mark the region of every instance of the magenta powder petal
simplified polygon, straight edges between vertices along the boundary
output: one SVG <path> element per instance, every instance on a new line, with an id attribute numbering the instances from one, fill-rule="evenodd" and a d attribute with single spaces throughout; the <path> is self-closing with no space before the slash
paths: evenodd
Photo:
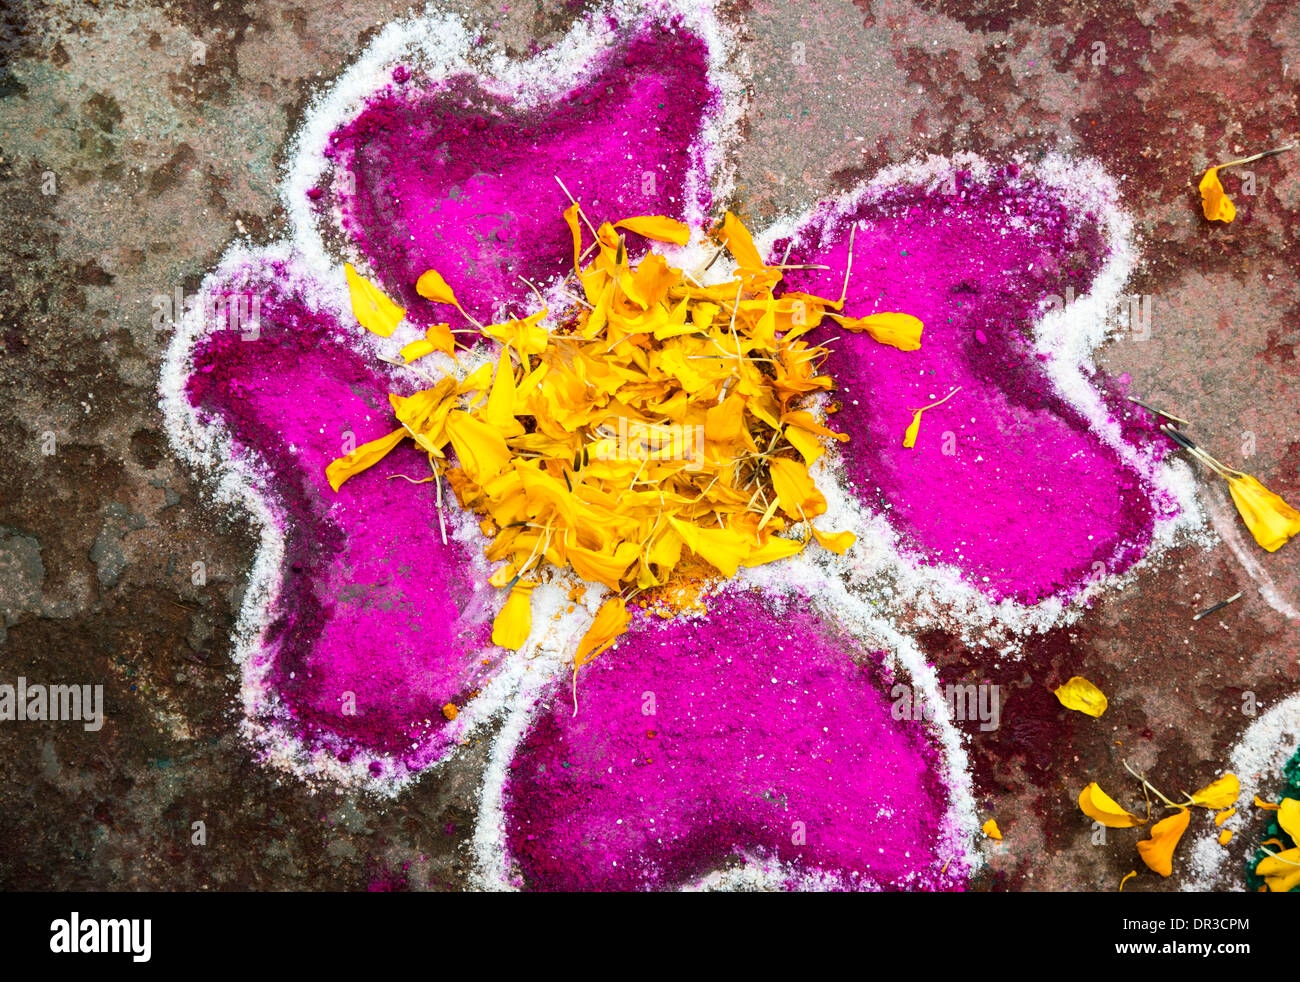
<path id="1" fill-rule="evenodd" d="M 701 127 L 719 97 L 708 84 L 706 43 L 684 30 L 653 26 L 601 55 L 588 80 L 547 106 L 521 109 L 505 98 L 484 92 L 472 76 L 385 89 L 356 118 L 333 134 L 328 155 L 353 175 L 356 193 L 338 202 L 346 229 L 383 285 L 422 322 L 447 319 L 449 309 L 431 306 L 414 292 L 414 281 L 430 267 L 439 270 L 469 311 L 483 317 L 531 296 L 519 276 L 543 283 L 572 266 L 571 237 L 561 213 L 570 204 L 555 179 L 558 175 L 594 222 L 645 214 L 667 214 L 680 220 L 707 209 L 709 201 L 688 202 L 688 174 L 699 165 Z"/>
<path id="2" fill-rule="evenodd" d="M 433 486 L 386 481 L 390 475 L 428 476 L 427 461 L 407 443 L 334 494 L 325 477 L 325 465 L 341 455 L 348 430 L 359 445 L 391 431 L 390 381 L 340 341 L 335 320 L 269 279 L 259 284 L 260 336 L 245 341 L 238 330 L 216 330 L 198 341 L 186 394 L 204 419 L 218 419 L 229 431 L 240 455 L 250 448 L 267 471 L 273 510 L 282 521 L 286 552 L 277 615 L 265 638 L 277 653 L 268 679 L 297 734 L 310 749 L 326 749 L 346 762 L 359 752 L 393 757 L 414 770 L 426 765 L 447 749 L 445 703 L 464 704 L 492 670 L 500 650 L 489 645 L 491 612 L 485 609 L 485 591 L 475 591 L 470 558 L 459 543 L 442 544 Z"/>
<path id="3" fill-rule="evenodd" d="M 829 323 L 812 338 L 840 335 L 824 368 L 836 381 L 842 410 L 834 421 L 852 437 L 845 449 L 847 475 L 859 500 L 886 515 L 910 549 L 927 562 L 951 564 L 986 595 L 1031 604 L 1053 595 L 1068 595 L 1100 568 L 1119 573 L 1138 559 L 1151 541 L 1156 509 L 1148 483 L 1093 432 L 1079 412 L 1056 393 L 1027 337 L 1043 299 L 1086 291 L 1108 255 L 1094 218 L 1072 214 L 1051 190 L 1006 173 L 987 184 L 966 183 L 960 195 L 903 186 L 837 217 L 824 207 L 798 233 L 788 261 L 826 264 L 827 271 L 791 271 L 789 287 L 838 297 L 847 258 L 850 222 L 859 222 L 845 312 L 854 317 L 887 310 L 914 314 L 925 323 L 921 350 L 904 353 Z M 902 439 L 915 411 L 961 386 L 954 398 L 924 414 L 915 449 L 903 449 Z M 772 251 L 783 255 L 784 239 Z"/>
<path id="4" fill-rule="evenodd" d="M 942 759 L 925 724 L 893 720 L 881 663 L 802 606 L 776 611 L 758 594 L 735 594 L 714 599 L 706 618 L 668 623 L 640 619 L 625 639 L 582 671 L 579 684 L 580 713 L 574 717 L 568 684 L 559 684 L 516 750 L 504 794 L 507 849 L 528 887 L 564 890 L 671 889 L 738 862 L 742 853 L 780 862 L 795 875 L 824 875 L 844 887 L 936 887 L 948 794 L 938 775 Z"/>

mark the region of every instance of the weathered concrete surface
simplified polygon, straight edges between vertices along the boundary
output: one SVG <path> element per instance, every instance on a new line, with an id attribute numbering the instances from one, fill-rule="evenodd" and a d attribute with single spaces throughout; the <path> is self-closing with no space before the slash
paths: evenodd
<path id="1" fill-rule="evenodd" d="M 441 781 L 427 780 L 392 804 L 314 794 L 255 765 L 236 733 L 238 687 L 227 641 L 254 546 L 247 527 L 228 521 L 169 452 L 155 405 L 156 374 L 167 334 L 152 325 L 152 296 L 193 289 L 233 237 L 269 242 L 285 230 L 275 191 L 284 147 L 309 96 L 347 64 L 380 24 L 407 11 L 402 4 L 185 3 L 21 3 L 6 12 L 0 34 L 0 655 L 0 676 L 103 682 L 109 723 L 95 735 L 62 723 L 0 726 L 0 885 L 9 888 L 456 888 L 462 884 L 483 748 L 474 745 Z M 1132 289 L 1155 298 L 1150 337 L 1120 337 L 1101 353 L 1105 370 L 1132 375 L 1134 392 L 1193 420 L 1204 443 L 1239 461 L 1253 433 L 1248 469 L 1293 501 L 1300 497 L 1300 327 L 1300 155 L 1257 164 L 1258 194 L 1236 197 L 1241 217 L 1227 228 L 1200 219 L 1194 181 L 1206 164 L 1282 144 L 1299 135 L 1300 9 L 1287 2 L 1009 3 L 754 1 L 725 7 L 754 65 L 753 90 L 735 205 L 758 225 L 914 154 L 972 149 L 995 158 L 1060 149 L 1099 158 L 1118 178 L 1142 239 L 1144 260 Z M 970 734 L 981 803 L 1007 832 L 979 885 L 996 889 L 1111 889 L 1136 862 L 1131 832 L 1096 848 L 1073 800 L 1088 779 L 1124 789 L 1123 757 L 1170 791 L 1209 782 L 1244 724 L 1241 692 L 1252 691 L 1263 706 L 1300 689 L 1299 630 L 1269 606 L 1228 548 L 1182 550 L 1067 629 L 1032 642 L 1024 661 L 999 667 L 945 635 L 924 638 L 945 680 L 988 679 L 1008 687 L 999 731 Z M 552 42 L 587 4 L 542 0 L 533 4 L 448 2 L 513 53 Z M 1100 722 L 1065 713 L 1047 689 L 1078 672 L 1108 692 L 1112 708 Z M 1300 599 L 1294 551 L 1259 558 L 1287 598 Z M 1194 625 L 1191 613 L 1241 589 L 1243 601 Z M 1179 875 L 1165 881 L 1146 873 L 1128 889 L 1176 888 Z M 206 822 L 208 845 L 190 846 L 192 822 Z M 191 583 L 191 563 L 205 563 L 206 585 Z M 1252 837 L 1241 834 L 1229 852 L 1237 863 Z M 194 41 L 206 44 L 205 65 L 190 64 Z"/>

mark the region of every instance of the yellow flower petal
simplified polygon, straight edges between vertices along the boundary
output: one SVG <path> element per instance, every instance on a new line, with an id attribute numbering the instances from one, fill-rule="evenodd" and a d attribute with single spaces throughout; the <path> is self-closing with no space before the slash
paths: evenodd
<path id="1" fill-rule="evenodd" d="M 408 434 L 406 428 L 400 428 L 387 435 L 358 447 L 344 457 L 335 460 L 325 467 L 327 479 L 335 492 L 350 478 L 372 466 L 384 457 Z"/>
<path id="2" fill-rule="evenodd" d="M 448 416 L 445 424 L 461 468 L 474 483 L 481 485 L 504 470 L 512 457 L 501 434 L 489 425 L 463 411 L 453 411 Z"/>
<path id="3" fill-rule="evenodd" d="M 1279 825 L 1290 837 L 1295 845 L 1300 846 L 1300 800 L 1288 798 L 1283 798 L 1279 805 L 1277 819 Z"/>
<path id="4" fill-rule="evenodd" d="M 1238 779 L 1234 774 L 1229 773 L 1191 795 L 1192 803 L 1216 811 L 1230 807 L 1236 802 L 1240 794 L 1240 784 Z"/>
<path id="5" fill-rule="evenodd" d="M 459 307 L 459 304 L 451 288 L 436 270 L 429 269 L 418 278 L 416 284 L 416 290 L 419 295 L 435 303 L 449 304 Z"/>
<path id="6" fill-rule="evenodd" d="M 595 658 L 613 644 L 628 628 L 631 619 L 622 596 L 615 596 L 608 599 L 599 609 L 591 625 L 581 640 L 575 655 L 574 664 L 575 670 Z"/>
<path id="7" fill-rule="evenodd" d="M 566 557 L 580 577 L 591 582 L 599 582 L 613 590 L 620 589 L 622 575 L 635 560 L 639 551 L 635 543 L 624 542 L 612 551 L 602 551 L 571 545 L 566 547 Z"/>
<path id="8" fill-rule="evenodd" d="M 449 324 L 444 323 L 433 325 L 427 329 L 425 338 L 409 343 L 401 349 L 400 355 L 403 360 L 408 363 L 439 350 L 450 355 L 454 350 L 455 342 Z"/>
<path id="9" fill-rule="evenodd" d="M 579 215 L 581 209 L 579 203 L 575 202 L 563 212 L 563 217 L 570 230 L 572 240 L 573 258 L 573 265 L 575 272 L 580 272 L 581 234 Z"/>
<path id="10" fill-rule="evenodd" d="M 1218 167 L 1211 167 L 1204 174 L 1199 184 L 1205 218 L 1212 221 L 1216 220 L 1230 223 L 1235 217 L 1235 205 L 1226 195 L 1218 175 Z"/>
<path id="11" fill-rule="evenodd" d="M 1078 801 L 1080 809 L 1089 817 L 1109 828 L 1128 828 L 1144 825 L 1146 820 L 1124 809 L 1101 789 L 1096 782 L 1092 782 L 1081 792 Z"/>
<path id="12" fill-rule="evenodd" d="M 740 535 L 728 529 L 712 528 L 702 528 L 670 517 L 669 521 L 687 547 L 693 552 L 728 577 L 734 576 L 737 570 L 750 551 L 750 546 Z"/>
<path id="13" fill-rule="evenodd" d="M 1238 810 L 1234 806 L 1216 815 L 1215 820 L 1216 826 L 1220 826 Z"/>
<path id="14" fill-rule="evenodd" d="M 764 267 L 763 261 L 755 246 L 751 235 L 744 225 L 732 212 L 728 211 L 724 218 L 722 232 L 727 244 L 727 249 L 741 268 L 757 269 Z"/>
<path id="15" fill-rule="evenodd" d="M 1125 884 L 1129 879 L 1134 878 L 1137 874 L 1137 870 L 1132 870 L 1122 878 L 1119 884 L 1119 892 L 1122 892 Z"/>
<path id="16" fill-rule="evenodd" d="M 1075 676 L 1053 691 L 1061 704 L 1067 708 L 1095 717 L 1101 717 L 1109 705 L 1107 698 L 1101 690 L 1088 680 L 1079 676 Z"/>
<path id="17" fill-rule="evenodd" d="M 1280 852 L 1273 856 L 1267 856 L 1256 866 L 1255 873 L 1264 877 L 1268 889 L 1273 892 L 1288 892 L 1300 885 L 1300 848 L 1292 848 Z"/>
<path id="18" fill-rule="evenodd" d="M 905 352 L 920 349 L 924 322 L 912 315 L 894 312 L 882 312 L 859 318 L 846 317 L 834 314 L 828 315 L 845 329 L 854 332 L 864 332 L 880 343 L 895 347 Z"/>
<path id="19" fill-rule="evenodd" d="M 1191 815 L 1189 810 L 1183 809 L 1176 814 L 1157 822 L 1150 830 L 1150 839 L 1138 842 L 1137 847 L 1140 857 L 1148 867 L 1163 877 L 1168 877 L 1172 872 L 1172 855 L 1189 823 Z"/>
<path id="20" fill-rule="evenodd" d="M 825 548 L 839 555 L 844 555 L 847 551 L 856 541 L 856 535 L 848 530 L 836 533 L 823 533 L 812 526 L 812 533 L 817 542 Z"/>
<path id="21" fill-rule="evenodd" d="M 904 448 L 914 448 L 917 439 L 922 416 L 924 409 L 915 411 L 913 419 L 905 431 L 903 442 Z"/>
<path id="22" fill-rule="evenodd" d="M 650 239 L 671 243 L 681 246 L 686 245 L 690 237 L 690 228 L 683 223 L 662 215 L 630 217 L 615 223 L 615 228 L 623 228 Z"/>
<path id="23" fill-rule="evenodd" d="M 769 471 L 774 489 L 783 510 L 793 519 L 810 519 L 825 512 L 827 508 L 826 499 L 816 487 L 805 465 L 797 461 L 783 458 L 776 458 L 769 461 Z"/>
<path id="24" fill-rule="evenodd" d="M 1300 513 L 1250 475 L 1241 475 L 1230 474 L 1227 478 L 1231 495 L 1238 510 L 1255 539 L 1264 549 L 1271 552 L 1275 551 L 1300 532 Z"/>
<path id="25" fill-rule="evenodd" d="M 1234 834 L 1232 830 L 1228 829 L 1223 829 L 1218 836 L 1218 840 L 1221 845 L 1228 845 Z"/>
<path id="26" fill-rule="evenodd" d="M 945 396 L 933 403 L 914 411 L 914 419 L 905 432 L 903 444 L 905 448 L 914 448 L 919 431 L 922 414 L 927 411 L 945 403 L 960 391 L 962 387 L 956 387 Z"/>
<path id="27" fill-rule="evenodd" d="M 767 542 L 760 545 L 752 545 L 748 553 L 741 561 L 743 566 L 752 567 L 780 560 L 798 553 L 804 546 L 804 542 L 773 535 L 768 537 Z"/>
<path id="28" fill-rule="evenodd" d="M 398 306 L 368 280 L 357 273 L 350 263 L 345 263 L 345 272 L 353 313 L 359 323 L 365 328 L 382 337 L 389 337 L 406 314 L 404 309 Z"/>
<path id="29" fill-rule="evenodd" d="M 997 840 L 1002 840 L 1003 836 L 995 820 L 990 818 L 982 825 L 982 830 L 987 837 Z"/>
<path id="30" fill-rule="evenodd" d="M 1253 799 L 1255 806 L 1262 809 L 1276 811 L 1280 808 L 1278 804 L 1264 801 L 1256 794 Z"/>
<path id="31" fill-rule="evenodd" d="M 546 327 L 538 323 L 547 315 L 547 309 L 543 309 L 522 319 L 513 319 L 501 324 L 489 325 L 483 328 L 484 332 L 520 354 L 539 354 L 546 350 L 549 337 Z"/>
<path id="32" fill-rule="evenodd" d="M 532 623 L 531 594 L 537 584 L 519 581 L 511 589 L 505 603 L 493 622 L 492 642 L 498 646 L 512 650 L 517 650 L 525 644 L 531 632 Z"/>

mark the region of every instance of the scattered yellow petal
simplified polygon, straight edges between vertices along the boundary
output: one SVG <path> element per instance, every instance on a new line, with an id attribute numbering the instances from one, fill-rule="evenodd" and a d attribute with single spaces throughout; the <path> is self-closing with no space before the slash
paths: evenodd
<path id="1" fill-rule="evenodd" d="M 439 350 L 450 355 L 454 351 L 455 341 L 449 324 L 442 323 L 433 325 L 426 330 L 425 337 L 408 344 L 401 349 L 400 355 L 403 360 L 408 363 Z"/>
<path id="2" fill-rule="evenodd" d="M 904 448 L 914 448 L 919 431 L 922 414 L 926 411 L 936 407 L 945 402 L 958 392 L 961 391 L 961 387 L 956 387 L 944 397 L 929 405 L 914 411 L 914 418 L 905 432 L 903 443 Z"/>
<path id="3" fill-rule="evenodd" d="M 1190 821 L 1191 813 L 1186 809 L 1181 809 L 1178 813 L 1156 823 L 1150 830 L 1150 839 L 1139 841 L 1137 847 L 1140 857 L 1148 867 L 1163 877 L 1168 877 L 1172 872 L 1172 855 Z"/>
<path id="4" fill-rule="evenodd" d="M 1215 820 L 1216 826 L 1220 826 L 1238 810 L 1234 807 L 1231 807 L 1224 811 L 1223 811 L 1216 815 Z"/>
<path id="5" fill-rule="evenodd" d="M 394 303 L 380 290 L 356 271 L 350 263 L 345 263 L 345 272 L 353 313 L 359 323 L 365 328 L 382 337 L 390 336 L 405 315 L 405 310 Z"/>
<path id="6" fill-rule="evenodd" d="M 793 519 L 814 517 L 825 512 L 827 507 L 826 499 L 816 487 L 805 465 L 797 461 L 786 459 L 773 459 L 768 464 L 774 488 L 782 509 Z"/>
<path id="7" fill-rule="evenodd" d="M 1229 844 L 1234 834 L 1232 830 L 1228 829 L 1223 829 L 1218 836 L 1218 841 L 1220 844 L 1225 846 Z"/>
<path id="8" fill-rule="evenodd" d="M 623 228 L 650 239 L 671 243 L 681 246 L 686 245 L 690 237 L 690 228 L 683 223 L 662 215 L 633 217 L 616 222 L 614 227 Z"/>
<path id="9" fill-rule="evenodd" d="M 1283 798 L 1279 805 L 1277 820 L 1280 827 L 1291 838 L 1293 843 L 1300 847 L 1300 800 L 1288 798 Z"/>
<path id="10" fill-rule="evenodd" d="M 1115 828 L 1128 828 L 1144 825 L 1146 820 L 1124 809 L 1100 788 L 1096 782 L 1092 782 L 1081 792 L 1078 801 L 1080 809 L 1089 817 L 1108 827 Z"/>
<path id="11" fill-rule="evenodd" d="M 913 419 L 905 431 L 903 442 L 904 448 L 914 448 L 919 433 L 919 429 L 923 410 L 915 411 Z"/>
<path id="12" fill-rule="evenodd" d="M 1267 551 L 1274 552 L 1300 532 L 1300 513 L 1250 475 L 1244 474 L 1229 474 L 1227 478 L 1231 496 L 1240 514 L 1257 542 Z"/>
<path id="13" fill-rule="evenodd" d="M 1240 795 L 1240 784 L 1238 778 L 1233 774 L 1229 773 L 1196 792 L 1191 797 L 1192 803 L 1215 811 L 1233 806 Z"/>
<path id="14" fill-rule="evenodd" d="M 1108 699 L 1101 690 L 1088 680 L 1079 676 L 1075 676 L 1054 690 L 1055 695 L 1064 707 L 1095 717 L 1101 717 L 1108 707 Z"/>
<path id="15" fill-rule="evenodd" d="M 435 303 L 448 304 L 459 307 L 459 304 L 451 288 L 436 270 L 429 269 L 419 277 L 416 283 L 416 292 L 421 296 Z"/>
<path id="16" fill-rule="evenodd" d="M 531 594 L 537 584 L 518 581 L 510 590 L 507 600 L 493 622 L 492 642 L 500 647 L 517 650 L 525 644 L 531 632 L 532 623 Z"/>
<path id="17" fill-rule="evenodd" d="M 765 266 L 755 246 L 751 235 L 742 223 L 731 211 L 725 214 L 722 231 L 727 243 L 727 248 L 739 266 L 743 268 L 756 269 Z"/>
<path id="18" fill-rule="evenodd" d="M 982 830 L 987 837 L 997 840 L 1002 840 L 1003 836 L 995 820 L 990 818 L 982 825 Z"/>
<path id="19" fill-rule="evenodd" d="M 855 332 L 865 332 L 878 342 L 895 347 L 903 351 L 912 351 L 920 348 L 924 322 L 912 315 L 894 312 L 882 312 L 859 318 L 853 318 L 832 314 L 828 315 L 848 331 Z"/>
<path id="20" fill-rule="evenodd" d="M 1121 879 L 1118 890 L 1122 892 L 1125 884 L 1129 879 L 1134 878 L 1137 874 L 1137 870 L 1132 870 Z"/>
<path id="21" fill-rule="evenodd" d="M 599 609 L 591 625 L 581 640 L 575 654 L 574 665 L 575 670 L 600 655 L 623 634 L 627 631 L 631 619 L 622 596 L 615 596 L 608 599 Z"/>
<path id="22" fill-rule="evenodd" d="M 825 548 L 837 554 L 842 555 L 855 543 L 857 538 L 855 534 L 849 531 L 844 531 L 836 533 L 824 533 L 812 526 L 812 533 L 817 542 Z"/>
<path id="23" fill-rule="evenodd" d="M 571 232 L 573 259 L 573 265 L 575 272 L 580 271 L 580 259 L 582 238 L 579 217 L 581 209 L 579 203 L 575 202 L 563 212 L 563 217 Z"/>
<path id="24" fill-rule="evenodd" d="M 406 428 L 400 428 L 387 435 L 357 447 L 349 454 L 330 463 L 326 469 L 327 479 L 335 492 L 350 478 L 372 466 L 384 457 L 408 434 Z"/>
<path id="25" fill-rule="evenodd" d="M 1256 874 L 1264 877 L 1267 890 L 1274 892 L 1288 892 L 1300 885 L 1300 848 L 1290 848 L 1264 858 L 1255 868 Z"/>
<path id="26" fill-rule="evenodd" d="M 538 322 L 548 314 L 545 308 L 522 319 L 513 319 L 501 324 L 489 325 L 483 328 L 484 332 L 519 354 L 539 354 L 546 350 L 548 339 L 548 330 Z"/>
<path id="27" fill-rule="evenodd" d="M 1264 801 L 1256 794 L 1254 797 L 1254 805 L 1259 808 L 1267 810 L 1278 810 L 1279 805 L 1275 803 L 1271 803 Z"/>
<path id="28" fill-rule="evenodd" d="M 499 474 L 510 461 L 510 453 L 501 434 L 490 425 L 463 411 L 455 411 L 449 414 L 445 425 L 461 466 L 472 482 L 480 485 Z"/>
<path id="29" fill-rule="evenodd" d="M 1205 218 L 1212 221 L 1222 221 L 1229 224 L 1235 217 L 1235 205 L 1226 195 L 1218 175 L 1219 167 L 1211 167 L 1204 174 L 1199 184 Z"/>

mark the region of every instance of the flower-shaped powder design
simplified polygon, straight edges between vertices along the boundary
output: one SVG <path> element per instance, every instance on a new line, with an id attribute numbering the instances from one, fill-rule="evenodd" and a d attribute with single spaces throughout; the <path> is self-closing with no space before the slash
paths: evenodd
<path id="1" fill-rule="evenodd" d="M 1114 189 L 1098 170 L 1059 162 L 994 168 L 973 157 L 898 168 L 757 238 L 769 261 L 793 264 L 785 287 L 836 298 L 848 274 L 845 314 L 907 311 L 926 323 L 921 351 L 900 351 L 845 333 L 823 370 L 837 381 L 835 422 L 851 439 L 817 466 L 838 528 L 853 527 L 861 542 L 846 558 L 826 552 L 780 561 L 702 600 L 706 613 L 634 617 L 631 632 L 584 670 L 578 715 L 565 664 L 600 599 L 556 583 L 540 589 L 534 643 L 517 653 L 493 646 L 490 625 L 504 597 L 490 586 L 479 525 L 429 482 L 423 456 L 408 442 L 334 493 L 324 475 L 329 462 L 393 429 L 386 393 L 411 394 L 429 384 L 421 369 L 394 364 L 397 349 L 445 316 L 414 290 L 421 273 L 437 268 L 469 309 L 488 317 L 532 303 L 525 279 L 548 294 L 573 262 L 564 187 L 600 218 L 663 214 L 703 229 L 731 196 L 730 158 L 744 112 L 741 65 L 708 11 L 686 3 L 617 3 L 584 20 L 554 49 L 524 63 L 481 54 L 455 19 L 428 18 L 387 28 L 306 118 L 285 185 L 293 241 L 262 250 L 233 249 L 177 332 L 162 388 L 177 451 L 218 474 L 220 494 L 254 516 L 264 537 L 238 631 L 247 731 L 266 759 L 302 775 L 391 793 L 449 757 L 482 721 L 502 715 L 475 840 L 482 883 L 547 888 L 674 888 L 700 883 L 945 888 L 966 881 L 973 816 L 960 741 L 946 718 L 908 722 L 891 713 L 891 686 L 934 687 L 933 670 L 857 590 L 877 576 L 923 590 L 934 611 L 976 609 L 1014 629 L 1068 615 L 1098 582 L 1128 570 L 1166 536 L 1177 508 L 1143 426 L 1127 418 L 1087 363 L 1099 310 L 1114 297 L 1128 264 L 1124 222 L 1107 202 Z M 346 258 L 406 308 L 407 325 L 384 341 L 361 332 L 351 315 L 341 264 Z M 901 445 L 914 411 L 956 391 L 926 414 L 914 448 Z M 1084 299 L 1060 312 L 1047 309 L 1069 287 Z M 809 336 L 819 343 L 834 336 L 829 322 Z M 490 347 L 480 339 L 461 371 Z"/>

